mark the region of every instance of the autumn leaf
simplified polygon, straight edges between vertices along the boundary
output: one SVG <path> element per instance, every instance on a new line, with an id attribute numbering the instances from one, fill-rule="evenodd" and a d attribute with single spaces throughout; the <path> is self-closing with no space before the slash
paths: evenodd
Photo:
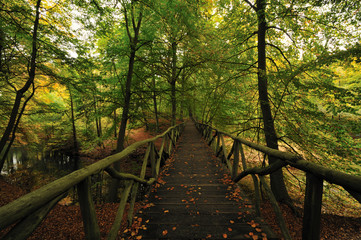
<path id="1" fill-rule="evenodd" d="M 225 232 L 222 236 L 224 236 L 222 237 L 226 239 L 228 236 Z"/>
<path id="2" fill-rule="evenodd" d="M 229 223 L 234 224 L 234 221 L 232 220 L 229 221 L 231 222 Z"/>
<path id="3" fill-rule="evenodd" d="M 255 228 L 255 229 L 257 232 L 261 232 L 263 230 L 259 228 Z"/>
<path id="4" fill-rule="evenodd" d="M 227 228 L 229 229 L 227 230 L 231 232 L 232 230 L 232 228 Z"/>
<path id="5" fill-rule="evenodd" d="M 167 229 L 166 231 L 165 229 L 162 233 L 163 236 L 167 235 L 168 233 Z"/>
<path id="6" fill-rule="evenodd" d="M 175 231 L 176 229 L 176 227 L 173 227 L 172 230 Z"/>
<path id="7" fill-rule="evenodd" d="M 142 236 L 137 236 L 136 239 L 138 240 L 142 239 Z"/>

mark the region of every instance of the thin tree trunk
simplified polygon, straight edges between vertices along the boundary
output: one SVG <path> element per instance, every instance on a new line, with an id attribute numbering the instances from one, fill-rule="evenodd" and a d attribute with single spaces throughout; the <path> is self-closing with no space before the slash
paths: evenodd
<path id="1" fill-rule="evenodd" d="M 267 26 L 265 14 L 266 6 L 267 5 L 266 0 L 257 0 L 258 33 L 258 87 L 259 93 L 260 107 L 262 112 L 264 128 L 265 137 L 267 146 L 274 149 L 278 149 L 278 140 L 275 129 L 273 116 L 272 115 L 270 103 L 268 96 L 268 83 L 266 65 L 266 34 Z M 282 169 L 281 169 L 271 174 L 271 188 L 278 201 L 290 202 L 290 199 L 284 181 L 283 176 Z M 269 165 L 281 160 L 279 160 L 276 158 L 269 156 Z"/>
<path id="2" fill-rule="evenodd" d="M 130 55 L 128 67 L 128 71 L 126 80 L 124 104 L 118 136 L 116 150 L 117 152 L 121 152 L 124 148 L 124 144 L 129 111 L 130 110 L 131 94 L 131 84 L 133 75 L 135 59 L 137 48 L 139 33 L 140 28 L 142 19 L 142 14 L 140 11 L 138 22 L 136 26 L 135 23 L 134 15 L 132 15 L 132 20 L 134 33 L 134 37 L 131 36 L 128 24 L 128 20 L 127 11 L 124 6 L 124 11 L 127 31 L 130 42 Z M 113 179 L 109 189 L 108 201 L 113 202 L 117 201 L 117 195 L 119 184 L 120 183 L 118 179 Z M 119 161 L 114 164 L 114 168 L 119 172 L 121 165 Z"/>
<path id="3" fill-rule="evenodd" d="M 152 79 L 153 95 L 152 93 L 153 101 L 154 110 L 156 125 L 156 132 L 159 132 L 159 127 L 158 110 L 157 103 L 156 86 L 155 79 L 154 75 Z"/>
<path id="4" fill-rule="evenodd" d="M 172 72 L 170 84 L 171 84 L 171 100 L 172 110 L 172 114 L 171 116 L 172 120 L 171 124 L 174 125 L 176 124 L 176 90 L 177 72 L 177 65 L 176 67 L 177 61 L 177 43 L 175 42 L 173 42 L 171 48 L 172 46 L 171 52 L 172 50 Z"/>
<path id="5" fill-rule="evenodd" d="M 20 121 L 21 115 L 18 114 L 20 109 L 21 101 L 24 95 L 28 90 L 33 83 L 35 78 L 36 65 L 37 49 L 37 35 L 39 23 L 40 15 L 40 8 L 41 0 L 38 0 L 36 6 L 36 14 L 34 23 L 34 27 L 32 39 L 32 52 L 31 56 L 30 65 L 29 78 L 21 89 L 17 91 L 14 103 L 9 120 L 8 124 L 0 141 L 0 154 L 3 152 L 9 139 L 11 133 L 16 131 L 16 123 Z M 2 158 L 0 164 L 0 173 L 4 165 L 5 158 Z M 8 147 L 12 147 L 11 146 L 12 140 L 9 145 Z M 23 104 L 24 108 L 27 101 Z"/>
<path id="6" fill-rule="evenodd" d="M 117 119 L 116 108 L 114 111 L 114 137 L 117 138 L 117 128 L 116 127 Z"/>

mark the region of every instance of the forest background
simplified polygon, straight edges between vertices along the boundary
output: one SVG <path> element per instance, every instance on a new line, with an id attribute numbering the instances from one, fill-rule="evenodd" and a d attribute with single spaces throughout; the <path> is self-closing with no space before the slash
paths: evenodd
<path id="1" fill-rule="evenodd" d="M 0 168 L 3 174 L 8 174 L 20 167 L 12 165 L 16 148 L 37 164 L 46 155 L 65 154 L 65 160 L 79 152 L 83 159 L 102 151 L 101 157 L 124 148 L 130 130 L 142 127 L 159 132 L 164 118 L 172 124 L 192 116 L 200 121 L 261 144 L 270 144 L 267 138 L 270 129 L 265 118 L 264 106 L 268 105 L 277 147 L 303 155 L 308 160 L 355 175 L 361 176 L 361 130 L 360 119 L 361 89 L 360 2 L 335 0 L 285 1 L 263 1 L 201 0 L 197 1 L 165 0 L 148 1 L 144 0 L 91 0 L 87 1 L 69 0 L 26 0 L 8 1 L 0 0 L 0 7 L 0 156 Z M 360 207 L 340 188 L 328 184 L 324 187 L 330 211 L 352 215 L 360 212 Z M 304 175 L 289 169 L 283 172 L 290 195 L 294 200 L 304 193 Z M 264 156 L 248 152 L 255 165 L 262 165 Z M 78 163 L 74 162 L 65 172 L 78 168 Z"/>

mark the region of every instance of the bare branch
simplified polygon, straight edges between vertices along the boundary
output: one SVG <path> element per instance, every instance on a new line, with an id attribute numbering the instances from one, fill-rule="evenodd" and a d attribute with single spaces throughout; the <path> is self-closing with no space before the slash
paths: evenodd
<path id="1" fill-rule="evenodd" d="M 287 62 L 290 66 L 291 67 L 292 67 L 291 63 L 287 58 L 281 49 L 277 46 L 270 43 L 266 43 L 267 45 L 272 47 L 278 50 L 282 56 Z"/>

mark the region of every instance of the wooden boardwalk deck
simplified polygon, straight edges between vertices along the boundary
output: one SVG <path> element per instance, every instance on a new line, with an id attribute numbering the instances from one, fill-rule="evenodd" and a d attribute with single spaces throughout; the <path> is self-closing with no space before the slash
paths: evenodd
<path id="1" fill-rule="evenodd" d="M 277 239 L 267 224 L 262 219 L 255 217 L 254 208 L 252 203 L 232 181 L 218 158 L 216 158 L 209 147 L 203 140 L 193 124 L 189 122 L 186 126 L 174 156 L 173 161 L 167 172 L 162 178 L 160 186 L 152 191 L 148 200 L 152 206 L 144 210 L 140 216 L 147 229 L 139 232 L 143 239 Z"/>

